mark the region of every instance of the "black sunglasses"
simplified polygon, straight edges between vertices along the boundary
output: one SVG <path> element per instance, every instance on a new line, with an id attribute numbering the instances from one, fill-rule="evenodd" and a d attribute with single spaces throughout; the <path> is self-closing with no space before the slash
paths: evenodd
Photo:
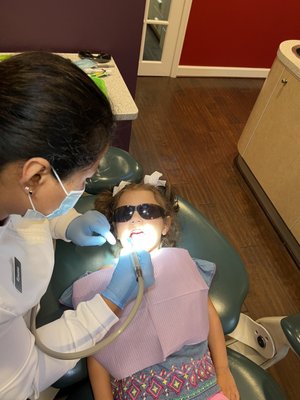
<path id="1" fill-rule="evenodd" d="M 142 218 L 148 220 L 155 219 L 166 216 L 165 210 L 160 206 L 156 204 L 150 204 L 146 203 L 135 206 L 129 205 L 123 206 L 116 208 L 113 214 L 113 221 L 118 223 L 123 222 L 128 222 L 132 217 L 136 209 Z"/>
<path id="2" fill-rule="evenodd" d="M 111 54 L 104 52 L 100 52 L 100 53 L 95 55 L 89 51 L 83 51 L 83 50 L 78 52 L 78 56 L 82 59 L 86 58 L 89 59 L 93 60 L 99 63 L 105 63 L 110 61 L 111 59 Z"/>

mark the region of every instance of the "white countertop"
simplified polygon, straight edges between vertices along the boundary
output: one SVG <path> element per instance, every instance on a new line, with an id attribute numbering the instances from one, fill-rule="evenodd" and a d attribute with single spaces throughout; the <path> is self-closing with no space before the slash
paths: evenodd
<path id="1" fill-rule="evenodd" d="M 296 49 L 300 48 L 300 40 L 289 40 L 281 43 L 277 52 L 277 56 L 279 60 L 291 70 L 296 76 L 300 78 L 300 56 L 296 51 Z"/>
<path id="2" fill-rule="evenodd" d="M 99 64 L 99 69 L 106 69 L 108 73 L 108 76 L 101 77 L 104 81 L 106 85 L 108 93 L 108 97 L 111 103 L 112 109 L 116 120 L 132 120 L 136 119 L 138 114 L 138 110 L 136 105 L 131 95 L 116 64 L 113 59 L 107 63 Z M 76 53 L 57 53 L 60 55 L 73 61 L 80 59 Z"/>

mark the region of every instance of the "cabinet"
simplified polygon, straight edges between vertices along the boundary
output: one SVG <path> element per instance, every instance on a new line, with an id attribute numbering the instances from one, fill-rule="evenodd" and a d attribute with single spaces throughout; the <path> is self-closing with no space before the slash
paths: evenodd
<path id="1" fill-rule="evenodd" d="M 259 200 L 295 258 L 300 264 L 300 251 L 299 247 L 300 239 L 300 57 L 296 51 L 300 46 L 300 41 L 286 41 L 281 44 L 274 62 L 243 131 L 238 144 L 238 164 L 242 172 L 254 190 Z"/>

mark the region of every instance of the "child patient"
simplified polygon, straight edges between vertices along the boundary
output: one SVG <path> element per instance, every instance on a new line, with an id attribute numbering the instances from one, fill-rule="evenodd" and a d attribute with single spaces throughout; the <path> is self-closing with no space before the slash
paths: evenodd
<path id="1" fill-rule="evenodd" d="M 150 176 L 145 176 L 144 183 L 136 184 L 127 184 L 123 182 L 110 193 L 101 193 L 95 203 L 96 209 L 105 214 L 112 225 L 116 236 L 123 248 L 143 249 L 150 251 L 155 273 L 155 285 L 146 291 L 139 309 L 131 324 L 117 339 L 87 361 L 89 376 L 95 400 L 126 399 L 214 399 L 239 399 L 238 391 L 232 375 L 229 369 L 223 331 L 218 315 L 208 296 L 208 290 L 215 271 L 215 264 L 201 260 L 193 260 L 186 250 L 173 247 L 176 241 L 177 227 L 175 216 L 178 209 L 178 205 L 166 182 L 159 179 L 160 173 L 156 172 Z M 73 286 L 73 302 L 74 306 L 104 289 L 114 268 L 102 269 L 80 279 Z M 119 324 L 125 319 L 132 307 L 132 303 L 125 307 Z M 118 323 L 113 329 L 118 329 Z"/>

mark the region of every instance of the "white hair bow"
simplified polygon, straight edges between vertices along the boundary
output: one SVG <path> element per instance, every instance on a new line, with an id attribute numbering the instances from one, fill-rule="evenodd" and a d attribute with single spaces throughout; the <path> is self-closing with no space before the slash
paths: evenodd
<path id="1" fill-rule="evenodd" d="M 166 185 L 166 181 L 165 180 L 161 180 L 159 179 L 162 175 L 163 174 L 157 171 L 156 171 L 149 175 L 145 175 L 144 179 L 144 183 L 147 184 L 149 184 L 155 186 L 164 186 Z"/>
<path id="2" fill-rule="evenodd" d="M 144 178 L 144 183 L 152 185 L 156 187 L 159 186 L 164 186 L 166 185 L 166 181 L 165 180 L 161 180 L 159 179 L 162 175 L 163 174 L 157 171 L 156 171 L 149 175 L 145 175 Z M 113 197 L 119 192 L 124 189 L 127 185 L 131 184 L 133 182 L 125 181 L 121 181 L 119 185 L 118 186 L 114 186 L 112 195 Z"/>
<path id="3" fill-rule="evenodd" d="M 113 197 L 119 192 L 126 186 L 132 183 L 133 182 L 127 181 L 121 181 L 119 185 L 118 186 L 114 186 L 113 191 L 112 197 L 113 195 Z"/>

